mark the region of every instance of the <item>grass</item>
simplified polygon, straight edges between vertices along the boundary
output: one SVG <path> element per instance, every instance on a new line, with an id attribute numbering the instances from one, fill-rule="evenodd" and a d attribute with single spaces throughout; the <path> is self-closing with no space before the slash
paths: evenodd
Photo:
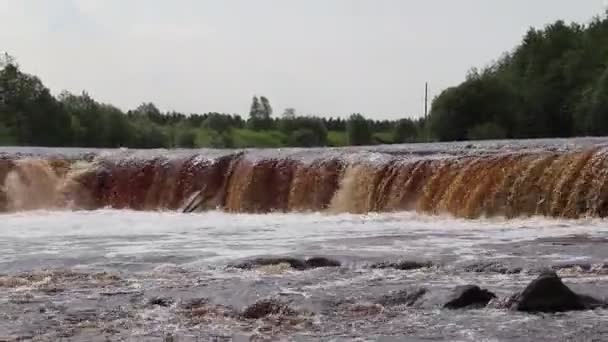
<path id="1" fill-rule="evenodd" d="M 287 138 L 284 134 L 278 131 L 254 131 L 247 129 L 233 129 L 232 134 L 235 148 L 256 147 L 264 148 L 262 147 L 281 147 L 285 146 Z"/>
<path id="2" fill-rule="evenodd" d="M 342 146 L 346 146 L 348 145 L 348 141 L 347 137 L 346 132 L 336 131 L 329 131 L 328 134 L 328 142 L 329 146 L 339 147 Z"/>
<path id="3" fill-rule="evenodd" d="M 394 142 L 393 139 L 393 132 L 388 131 L 390 132 L 377 132 L 373 134 L 374 142 L 379 143 L 385 143 L 389 144 Z"/>
<path id="4" fill-rule="evenodd" d="M 198 129 L 196 133 L 195 146 L 198 147 L 210 147 L 211 145 L 211 136 L 208 130 L 204 129 Z"/>

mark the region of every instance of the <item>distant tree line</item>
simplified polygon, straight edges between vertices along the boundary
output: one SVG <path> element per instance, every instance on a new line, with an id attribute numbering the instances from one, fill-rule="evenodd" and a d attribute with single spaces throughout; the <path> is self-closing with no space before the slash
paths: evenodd
<path id="1" fill-rule="evenodd" d="M 222 148 L 296 146 L 300 147 L 360 145 L 416 142 L 431 140 L 450 141 L 455 140 L 587 136 L 608 135 L 608 20 L 605 16 L 585 25 L 558 21 L 540 30 L 530 29 L 519 46 L 482 70 L 472 69 L 463 83 L 445 90 L 434 99 L 428 119 L 384 121 L 371 120 L 356 112 L 347 118 L 299 115 L 294 108 L 288 108 L 280 115 L 275 115 L 269 99 L 263 96 L 253 98 L 247 117 L 221 113 L 189 114 L 174 112 L 162 112 L 152 103 L 146 103 L 126 112 L 112 105 L 98 102 L 85 92 L 78 94 L 64 92 L 55 98 L 38 77 L 22 72 L 14 59 L 8 55 L 0 56 L 0 145 L 160 148 L 175 148 L 213 147 Z"/>
<path id="2" fill-rule="evenodd" d="M 417 130 L 400 130 L 403 121 L 411 128 L 421 124 L 408 119 L 397 121 L 378 121 L 366 119 L 359 114 L 354 114 L 348 119 L 298 115 L 294 108 L 287 108 L 282 116 L 274 116 L 270 101 L 264 96 L 253 98 L 247 120 L 237 114 L 210 113 L 200 114 L 187 114 L 175 112 L 162 112 L 152 103 L 144 103 L 132 110 L 125 112 L 112 105 L 98 102 L 87 93 L 75 94 L 64 91 L 55 98 L 38 77 L 22 72 L 14 59 L 8 55 L 0 57 L 0 145 L 68 146 L 91 147 L 175 148 L 214 147 L 220 148 L 297 146 L 301 147 L 359 145 L 413 141 L 417 140 Z"/>
<path id="3" fill-rule="evenodd" d="M 608 135 L 608 18 L 595 18 L 589 25 L 566 24 L 562 21 L 557 21 L 540 30 L 530 28 L 520 45 L 483 70 L 472 70 L 462 84 L 445 90 L 433 101 L 428 130 L 434 139 L 446 140 L 524 138 L 587 136 Z"/>

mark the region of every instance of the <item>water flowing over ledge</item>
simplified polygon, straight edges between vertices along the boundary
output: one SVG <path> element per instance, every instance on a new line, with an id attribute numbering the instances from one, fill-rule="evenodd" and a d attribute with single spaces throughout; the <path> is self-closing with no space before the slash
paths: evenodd
<path id="1" fill-rule="evenodd" d="M 569 139 L 500 142 L 408 145 L 334 149 L 222 150 L 189 150 L 169 151 L 6 148 L 0 151 L 0 211 L 15 211 L 37 209 L 95 209 L 108 207 L 117 209 L 198 211 L 220 209 L 230 212 L 258 213 L 316 211 L 362 213 L 372 212 L 415 211 L 431 214 L 449 214 L 459 217 L 503 216 L 510 217 L 540 215 L 553 217 L 576 218 L 584 216 L 603 217 L 608 216 L 608 139 Z"/>

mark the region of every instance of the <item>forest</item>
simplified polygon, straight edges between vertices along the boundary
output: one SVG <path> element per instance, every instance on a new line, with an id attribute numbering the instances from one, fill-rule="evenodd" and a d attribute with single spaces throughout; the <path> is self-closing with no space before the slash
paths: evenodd
<path id="1" fill-rule="evenodd" d="M 55 97 L 38 77 L 23 72 L 14 58 L 6 54 L 0 59 L 0 145 L 32 146 L 163 148 L 194 148 L 207 147 L 220 148 L 275 147 L 291 146 L 298 147 L 364 145 L 413 142 L 418 139 L 417 133 L 423 122 L 406 119 L 395 121 L 368 120 L 360 114 L 352 114 L 348 119 L 298 115 L 295 109 L 287 107 L 281 115 L 273 116 L 273 110 L 269 100 L 265 96 L 254 97 L 247 118 L 238 114 L 161 112 L 154 103 L 143 103 L 136 108 L 126 112 L 115 106 L 97 101 L 86 92 L 75 94 L 65 91 Z"/>
<path id="2" fill-rule="evenodd" d="M 495 62 L 480 70 L 472 69 L 462 84 L 445 90 L 433 101 L 432 110 L 427 125 L 433 139 L 442 141 L 488 139 L 540 138 L 553 137 L 598 136 L 608 135 L 608 12 L 606 16 L 594 18 L 588 25 L 558 21 L 539 30 L 531 28 L 523 38 L 522 42 L 512 52 L 506 53 Z"/>
<path id="3" fill-rule="evenodd" d="M 55 97 L 37 76 L 22 71 L 14 58 L 7 54 L 0 58 L 0 145 L 27 146 L 121 147 L 140 148 L 228 148 L 293 146 L 298 147 L 361 145 L 443 141 L 589 136 L 608 135 L 608 17 L 596 17 L 587 25 L 557 21 L 541 29 L 531 28 L 518 46 L 484 68 L 471 70 L 462 84 L 444 90 L 433 100 L 428 118 L 410 119 L 406 113 L 401 120 L 372 120 L 357 112 L 346 118 L 298 114 L 295 108 L 286 108 L 276 116 L 268 98 L 254 96 L 248 114 L 162 112 L 150 101 L 126 112 L 111 104 L 97 102 L 87 91 L 77 94 L 64 91 Z"/>

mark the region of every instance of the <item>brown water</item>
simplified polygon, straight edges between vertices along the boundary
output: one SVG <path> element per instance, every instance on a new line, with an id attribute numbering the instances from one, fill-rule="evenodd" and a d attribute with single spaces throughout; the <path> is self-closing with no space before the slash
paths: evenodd
<path id="1" fill-rule="evenodd" d="M 500 216 L 513 217 L 538 215 L 563 218 L 604 217 L 608 214 L 608 154 L 603 139 L 590 139 L 456 145 L 409 145 L 390 147 L 340 149 L 220 151 L 216 150 L 186 151 L 90 151 L 87 155 L 67 150 L 44 150 L 44 155 L 34 150 L 17 150 L 26 154 L 7 152 L 0 167 L 0 180 L 4 185 L 1 205 L 7 211 L 42 208 L 73 208 L 96 209 L 105 207 L 141 210 L 178 210 L 196 198 L 195 210 L 221 209 L 226 211 L 255 213 L 317 211 L 360 213 L 377 212 L 414 211 L 431 214 L 449 214 L 457 217 L 474 218 L 485 216 Z"/>

